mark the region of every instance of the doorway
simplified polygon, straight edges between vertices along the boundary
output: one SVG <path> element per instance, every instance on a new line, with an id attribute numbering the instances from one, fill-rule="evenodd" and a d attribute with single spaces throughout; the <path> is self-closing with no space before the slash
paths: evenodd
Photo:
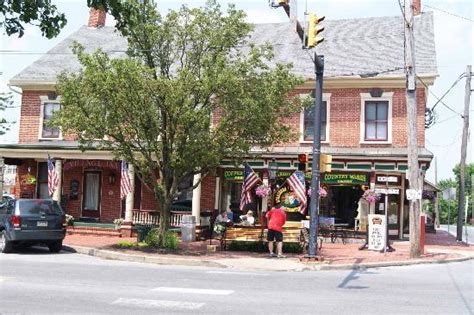
<path id="1" fill-rule="evenodd" d="M 97 171 L 86 171 L 84 174 L 84 180 L 83 189 L 84 195 L 83 202 L 82 217 L 100 218 L 100 206 L 101 176 L 101 172 Z"/>

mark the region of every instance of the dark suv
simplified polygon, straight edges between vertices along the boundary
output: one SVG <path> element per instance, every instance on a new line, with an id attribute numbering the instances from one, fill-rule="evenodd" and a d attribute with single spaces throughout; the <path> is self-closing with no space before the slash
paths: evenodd
<path id="1" fill-rule="evenodd" d="M 15 245 L 20 245 L 29 246 L 37 244 L 47 245 L 51 252 L 59 252 L 62 247 L 62 242 L 65 236 L 66 227 L 65 214 L 57 202 L 49 199 L 19 199 L 1 203 L 0 205 L 0 252 L 6 253 L 11 251 Z"/>

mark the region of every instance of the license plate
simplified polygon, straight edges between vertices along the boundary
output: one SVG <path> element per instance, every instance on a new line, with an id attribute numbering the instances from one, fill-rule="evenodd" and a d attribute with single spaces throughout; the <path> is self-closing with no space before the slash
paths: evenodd
<path id="1" fill-rule="evenodd" d="M 48 222 L 46 221 L 38 221 L 37 223 L 37 227 L 46 227 L 48 226 Z"/>

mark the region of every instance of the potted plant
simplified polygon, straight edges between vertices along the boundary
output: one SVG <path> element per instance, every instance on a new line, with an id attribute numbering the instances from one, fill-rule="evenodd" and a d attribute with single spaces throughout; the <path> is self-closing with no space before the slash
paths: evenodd
<path id="1" fill-rule="evenodd" d="M 381 196 L 380 195 L 379 193 L 375 192 L 376 191 L 372 189 L 369 189 L 365 190 L 363 195 L 362 198 L 364 199 L 370 204 L 374 203 L 379 200 Z"/>
<path id="2" fill-rule="evenodd" d="M 124 221 L 124 219 L 122 218 L 116 218 L 118 219 L 114 219 L 113 224 L 114 222 L 115 228 L 116 230 L 120 229 L 121 226 Z"/>
<path id="3" fill-rule="evenodd" d="M 256 195 L 262 198 L 264 198 L 271 194 L 271 188 L 267 185 L 263 184 L 261 185 L 260 185 L 255 189 Z"/>
<path id="4" fill-rule="evenodd" d="M 66 214 L 65 213 L 66 225 L 69 226 L 73 226 L 74 224 L 74 217 L 72 215 Z"/>

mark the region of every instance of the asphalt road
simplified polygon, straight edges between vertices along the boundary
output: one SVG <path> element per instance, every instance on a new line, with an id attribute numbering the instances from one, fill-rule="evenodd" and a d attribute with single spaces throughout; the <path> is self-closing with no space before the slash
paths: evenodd
<path id="1" fill-rule="evenodd" d="M 50 254 L 46 249 L 34 248 L 18 253 L 0 255 L 0 314 L 18 313 L 35 314 L 105 313 L 126 314 L 299 314 L 473 314 L 474 296 L 474 261 L 458 263 L 382 268 L 363 271 L 268 272 L 259 272 L 193 267 L 164 266 L 107 260 L 71 253 Z"/>
<path id="2" fill-rule="evenodd" d="M 474 244 L 474 226 L 463 226 L 462 237 L 463 241 L 468 243 L 469 244 Z M 448 228 L 448 225 L 440 225 L 440 228 L 446 231 L 449 231 L 449 234 L 456 236 L 457 234 L 457 226 L 455 225 L 450 225 Z"/>

